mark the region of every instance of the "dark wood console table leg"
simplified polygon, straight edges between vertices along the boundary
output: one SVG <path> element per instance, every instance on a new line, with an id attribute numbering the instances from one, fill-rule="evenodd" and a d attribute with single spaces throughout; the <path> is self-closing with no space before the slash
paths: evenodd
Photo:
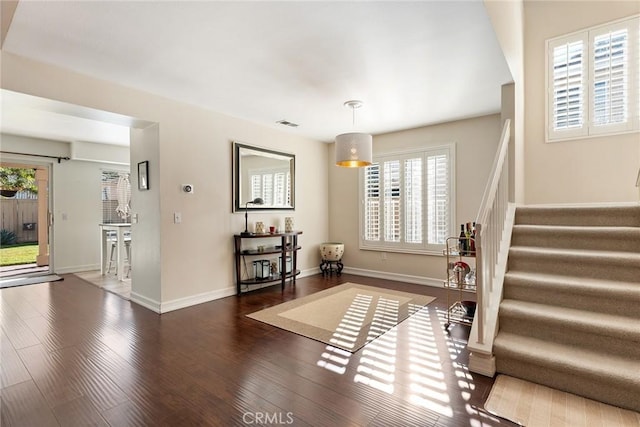
<path id="1" fill-rule="evenodd" d="M 241 237 L 235 235 L 234 239 L 236 268 L 236 276 L 237 296 L 241 295 L 241 260 L 242 256 L 240 250 L 241 252 Z"/>
<path id="2" fill-rule="evenodd" d="M 283 292 L 285 288 L 286 276 L 286 246 L 287 240 L 286 236 L 283 235 L 281 238 L 281 264 L 280 268 L 281 280 L 281 289 Z"/>
<path id="3" fill-rule="evenodd" d="M 296 247 L 297 249 L 298 244 L 297 242 L 298 238 L 297 234 L 292 236 L 292 250 L 293 248 L 292 255 L 292 283 L 294 284 L 296 283 L 297 261 L 297 252 Z"/>

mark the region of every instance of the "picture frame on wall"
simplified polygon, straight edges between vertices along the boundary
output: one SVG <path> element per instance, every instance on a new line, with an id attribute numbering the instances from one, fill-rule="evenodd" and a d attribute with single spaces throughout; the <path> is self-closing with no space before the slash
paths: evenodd
<path id="1" fill-rule="evenodd" d="M 138 163 L 138 189 L 142 191 L 149 190 L 148 172 L 148 168 L 149 162 L 147 161 L 143 161 Z"/>

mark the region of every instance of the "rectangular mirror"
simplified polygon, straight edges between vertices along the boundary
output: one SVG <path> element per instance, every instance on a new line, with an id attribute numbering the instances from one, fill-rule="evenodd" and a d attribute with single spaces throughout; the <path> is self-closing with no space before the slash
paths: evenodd
<path id="1" fill-rule="evenodd" d="M 295 210 L 295 155 L 233 142 L 233 208 L 234 212 L 249 210 Z M 249 203 L 257 198 L 263 199 L 263 205 Z"/>

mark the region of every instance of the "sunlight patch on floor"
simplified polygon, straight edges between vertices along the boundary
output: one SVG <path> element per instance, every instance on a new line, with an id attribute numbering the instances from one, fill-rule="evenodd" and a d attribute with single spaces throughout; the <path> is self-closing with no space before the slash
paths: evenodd
<path id="1" fill-rule="evenodd" d="M 372 300 L 372 296 L 357 295 L 344 315 L 340 323 L 336 329 L 330 342 L 339 345 L 350 348 L 354 346 L 355 339 L 358 335 L 364 324 L 367 313 Z M 327 346 L 319 361 L 317 363 L 318 366 L 339 374 L 344 374 L 352 353 L 333 346 Z"/>
<path id="2" fill-rule="evenodd" d="M 434 309 L 427 307 L 410 305 L 409 309 L 412 315 L 407 318 L 406 326 L 401 329 L 402 334 L 407 334 L 409 345 L 401 350 L 409 352 L 409 366 L 396 367 L 399 327 L 397 323 L 399 316 L 399 306 L 396 301 L 381 299 L 376 305 L 373 320 L 369 326 L 369 337 L 372 341 L 365 345 L 359 355 L 359 359 L 354 359 L 353 354 L 328 345 L 322 354 L 318 366 L 342 375 L 346 373 L 349 363 L 356 363 L 355 367 L 354 382 L 392 395 L 398 393 L 408 393 L 407 398 L 412 404 L 445 417 L 454 417 L 452 401 L 460 399 L 466 402 L 465 407 L 471 419 L 470 427 L 490 425 L 497 420 L 484 411 L 469 403 L 473 392 L 476 388 L 473 378 L 466 365 L 458 360 L 464 353 L 467 345 L 466 340 L 445 335 L 446 310 Z M 366 303 L 373 304 L 371 298 L 368 302 L 360 301 L 352 306 L 335 334 L 335 339 L 341 342 L 349 342 L 365 325 L 364 314 L 371 308 Z M 446 379 L 452 373 L 456 376 L 455 385 L 448 385 Z M 380 332 L 386 330 L 385 334 L 378 336 Z M 398 384 L 407 384 L 399 389 Z M 396 325 L 388 330 L 389 325 Z"/>
<path id="3" fill-rule="evenodd" d="M 425 308 L 409 318 L 410 358 L 411 363 L 410 368 L 410 389 L 412 393 L 410 401 L 419 406 L 448 417 L 453 416 L 453 410 L 450 405 L 449 391 L 442 372 L 443 364 L 438 352 L 436 340 L 431 322 L 429 309 Z"/>

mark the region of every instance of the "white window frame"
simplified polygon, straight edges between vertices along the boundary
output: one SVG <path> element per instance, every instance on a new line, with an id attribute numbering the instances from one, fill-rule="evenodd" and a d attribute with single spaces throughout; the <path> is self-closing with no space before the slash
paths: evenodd
<path id="1" fill-rule="evenodd" d="M 545 79 L 547 87 L 545 105 L 545 114 L 546 142 L 553 142 L 627 133 L 640 131 L 640 15 L 625 18 L 552 39 L 546 40 L 546 72 Z M 597 36 L 625 28 L 629 31 L 628 44 L 629 57 L 628 62 L 628 86 L 627 90 L 628 114 L 626 122 L 601 125 L 594 125 L 595 112 L 594 81 L 594 41 Z M 568 44 L 581 40 L 583 44 L 583 102 L 582 106 L 583 116 L 583 123 L 581 127 L 566 129 L 554 130 L 554 89 L 553 85 L 554 71 L 554 63 L 553 58 L 554 48 Z"/>
<path id="2" fill-rule="evenodd" d="M 445 241 L 441 244 L 428 244 L 428 184 L 426 180 L 427 162 L 428 157 L 445 153 L 448 157 L 448 181 L 449 185 L 448 192 L 449 201 L 448 212 L 448 228 L 444 238 L 454 235 L 455 229 L 456 187 L 455 182 L 456 170 L 455 172 L 456 158 L 455 142 L 442 145 L 425 148 L 377 154 L 373 156 L 373 163 L 397 160 L 402 161 L 417 156 L 422 158 L 424 178 L 422 192 L 423 211 L 422 226 L 422 243 L 409 243 L 402 241 L 405 235 L 404 230 L 404 215 L 401 215 L 401 242 L 384 242 L 384 200 L 381 201 L 380 222 L 380 241 L 371 241 L 365 240 L 365 167 L 359 172 L 359 249 L 367 250 L 432 255 L 442 255 L 445 247 Z M 402 211 L 404 212 L 405 203 L 404 198 L 404 191 L 402 191 L 401 199 Z M 380 194 L 384 193 L 382 180 L 380 186 Z M 404 180 L 399 187 L 404 189 Z"/>

